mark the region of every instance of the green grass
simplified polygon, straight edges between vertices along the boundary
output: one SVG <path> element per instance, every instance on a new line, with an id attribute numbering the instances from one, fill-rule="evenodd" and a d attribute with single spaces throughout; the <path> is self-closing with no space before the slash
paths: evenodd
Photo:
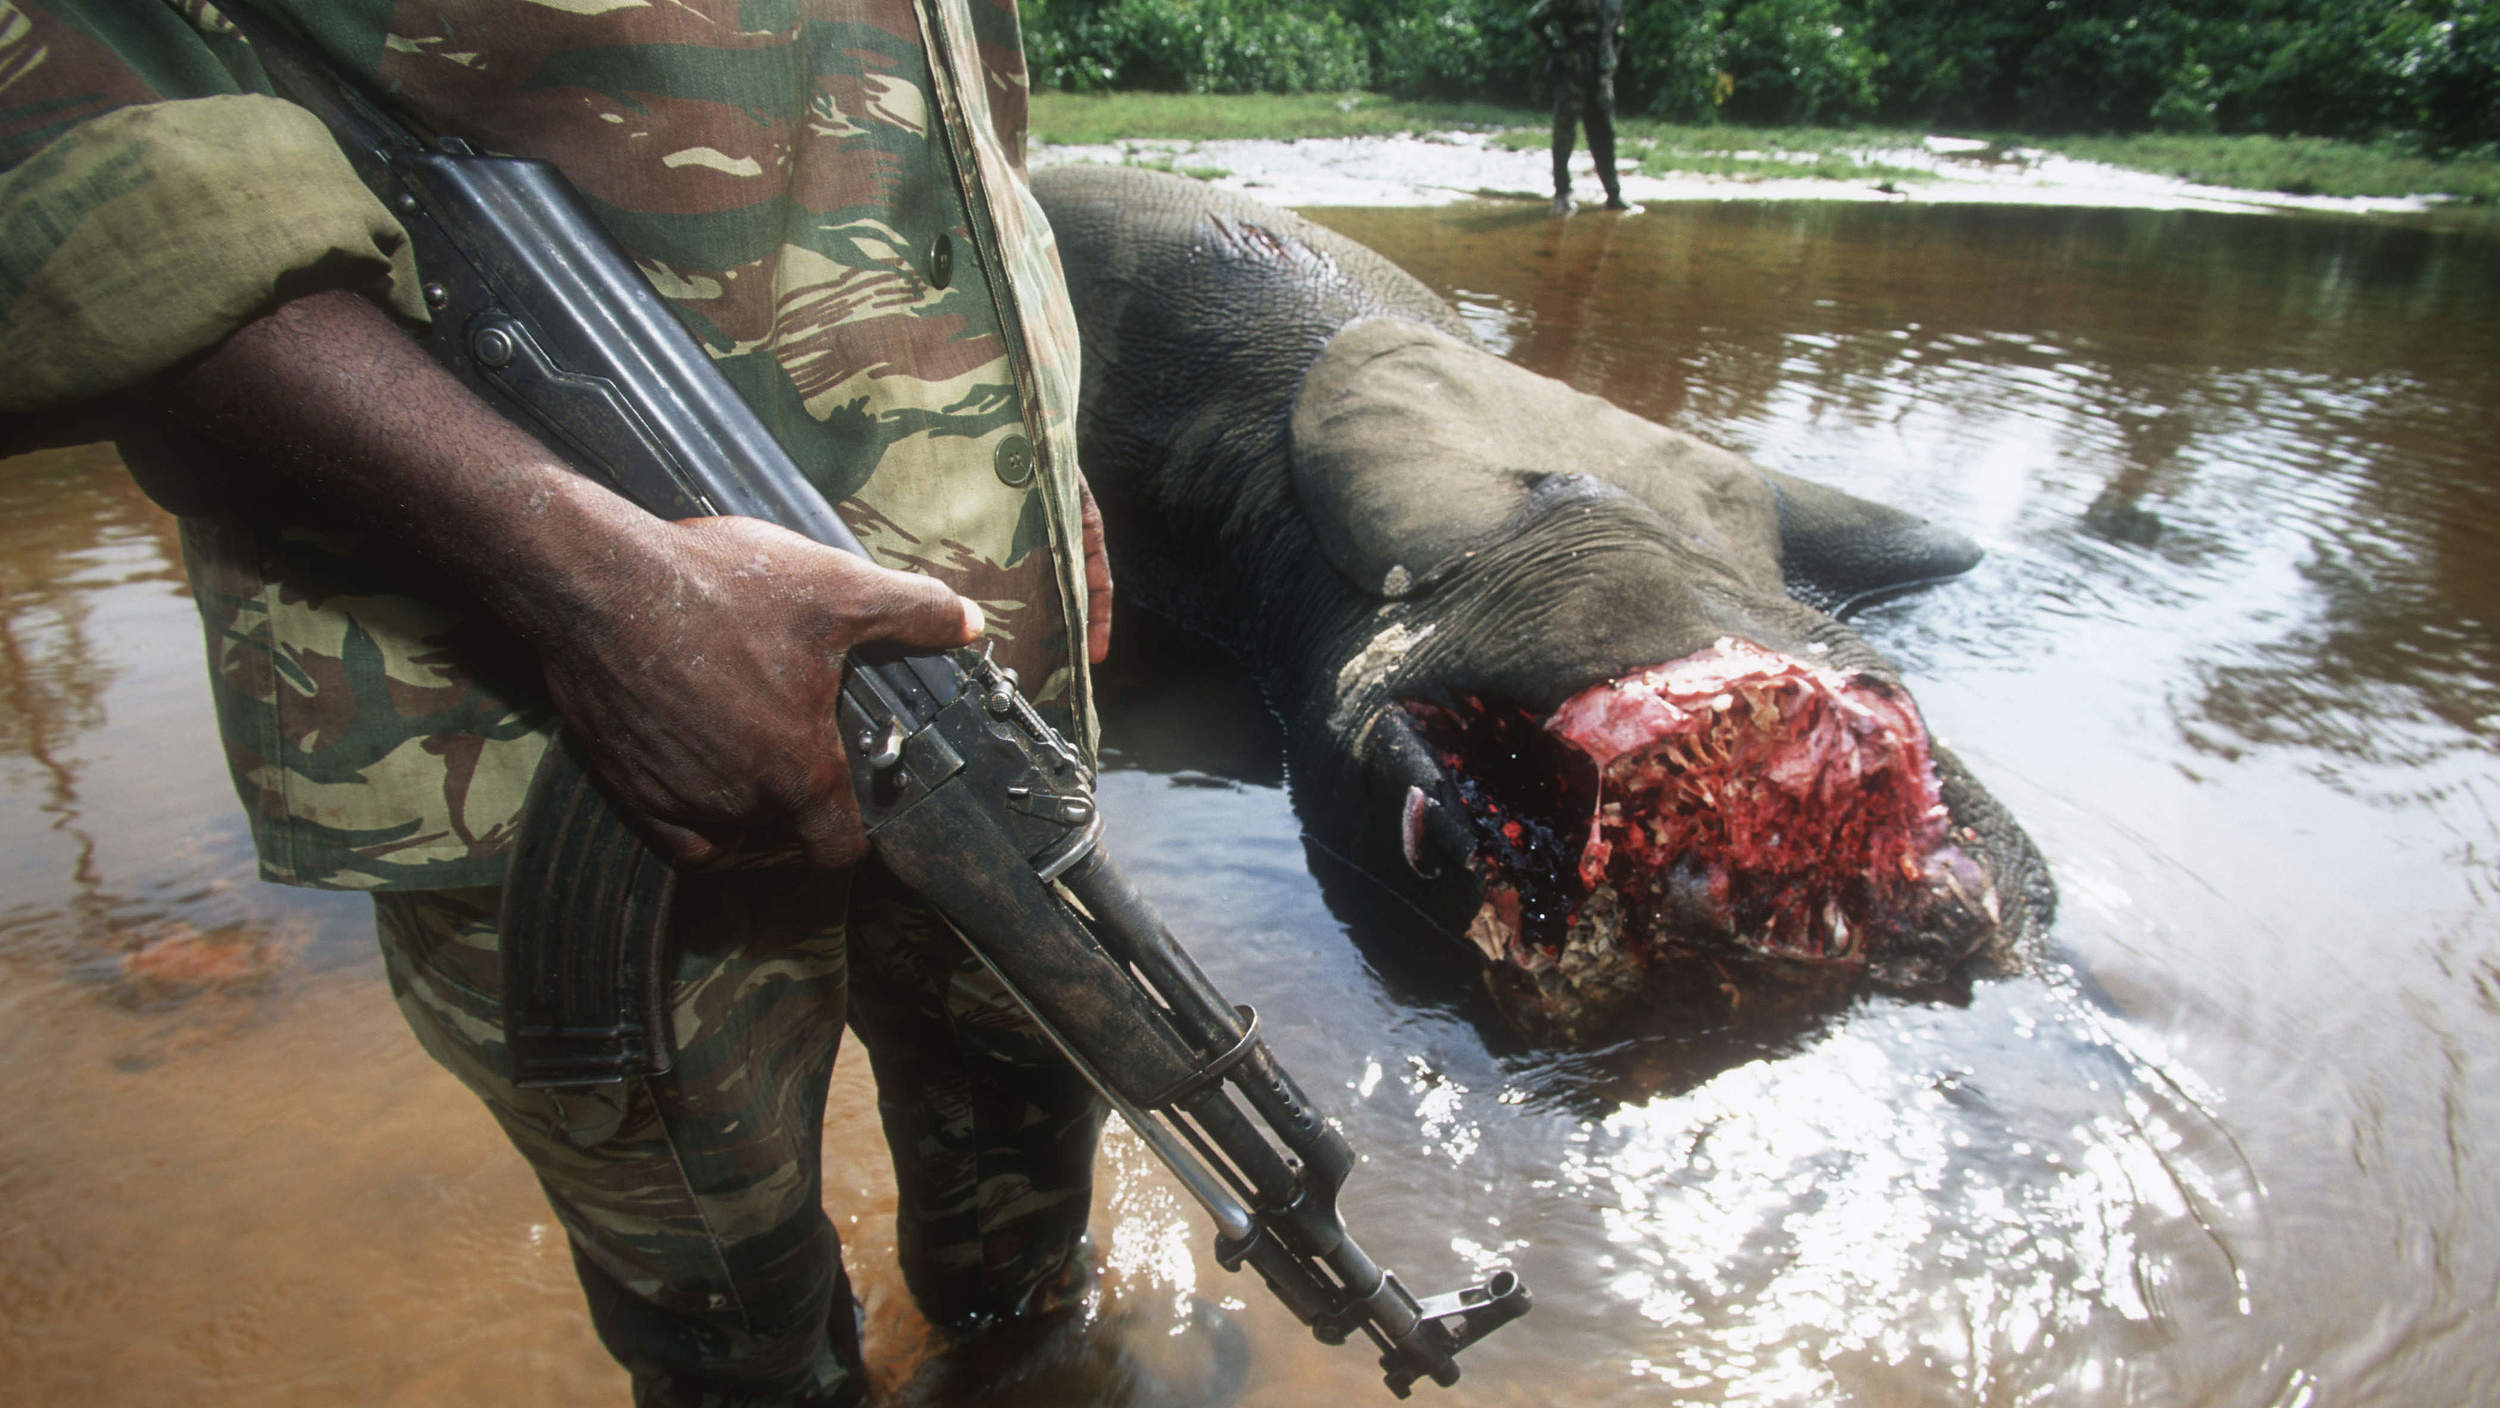
<path id="1" fill-rule="evenodd" d="M 1227 168 L 1199 165 L 1182 165 L 1175 154 L 1163 151 L 1141 151 L 1123 144 L 1123 165 L 1164 172 L 1204 181 L 1216 180 L 1232 174 Z"/>
<path id="2" fill-rule="evenodd" d="M 2280 138 L 2268 136 L 2182 136 L 2148 134 L 2135 136 L 2051 139 L 2007 139 L 2083 159 L 2238 189 L 2335 196 L 2398 196 L 2446 194 L 2482 205 L 2500 199 L 2500 157 L 2487 155 L 2432 160 L 2394 146 L 2315 138 Z"/>
<path id="3" fill-rule="evenodd" d="M 1037 141 L 1069 145 L 1113 145 L 1132 140 L 1190 141 L 1365 136 L 1458 129 L 1488 131 L 1505 147 L 1542 150 L 1550 139 L 1549 116 L 1537 110 L 1484 104 L 1409 103 L 1367 93 L 1286 95 L 1210 95 L 1147 93 L 1069 94 L 1035 93 L 1030 127 Z M 1650 176 L 1687 172 L 1745 179 L 1924 180 L 1925 172 L 1866 160 L 1863 148 L 1917 144 L 1918 134 L 1867 129 L 1749 129 L 1676 125 L 1628 118 L 1618 124 L 1618 152 Z M 1227 174 L 1215 168 L 1177 168 L 1168 154 L 1128 152 L 1126 163 L 1203 177 Z"/>
<path id="4" fill-rule="evenodd" d="M 1069 94 L 1035 93 L 1030 126 L 1037 141 L 1066 144 L 1112 144 L 1124 139 L 1205 140 L 1367 136 L 1459 129 L 1485 131 L 1515 149 L 1539 149 L 1547 142 L 1549 116 L 1540 110 L 1478 103 L 1409 103 L 1372 94 L 1208 95 L 1154 93 Z M 2086 160 L 2239 189 L 2339 196 L 2448 195 L 2480 204 L 2500 203 L 2500 154 L 2433 160 L 2387 145 L 2303 138 L 2146 135 L 2098 138 L 1999 137 L 2003 147 L 2046 149 Z M 1744 179 L 1795 178 L 1902 182 L 1925 179 L 1922 172 L 1867 160 L 1868 151 L 1915 147 L 1922 133 L 1908 130 L 1694 126 L 1625 117 L 1618 124 L 1620 152 L 1649 176 L 1688 172 Z M 1131 153 L 1130 161 L 1173 169 L 1170 155 Z M 1212 168 L 1185 168 L 1184 175 L 1221 175 Z"/>
<path id="5" fill-rule="evenodd" d="M 1122 139 L 1280 139 L 1392 135 L 1403 132 L 1499 128 L 1537 119 L 1532 112 L 1483 104 L 1401 103 L 1372 93 L 1216 95 L 1157 93 L 1071 94 L 1045 91 L 1033 94 L 1030 128 L 1037 141 L 1067 145 L 1111 144 Z"/>
<path id="6" fill-rule="evenodd" d="M 1697 174 L 1742 180 L 1797 179 L 1880 182 L 1926 181 L 1934 178 L 1926 170 L 1877 161 L 1869 153 L 1882 149 L 1917 148 L 1921 134 L 1881 129 L 1784 128 L 1770 129 L 1670 124 L 1646 119 L 1631 119 L 1618 123 L 1618 156 L 1638 160 L 1641 175 Z M 1517 150 L 1543 149 L 1550 136 L 1541 128 L 1505 130 L 1496 137 L 1499 144 Z"/>

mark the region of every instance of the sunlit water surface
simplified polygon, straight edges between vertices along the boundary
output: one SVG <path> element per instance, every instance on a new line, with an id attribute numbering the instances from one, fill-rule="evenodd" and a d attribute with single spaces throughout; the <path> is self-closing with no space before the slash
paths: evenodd
<path id="1" fill-rule="evenodd" d="M 1357 1235 L 1425 1292 L 1507 1263 L 1536 1288 L 1534 1316 L 1468 1353 L 1463 1395 L 1482 1403 L 2466 1404 L 2500 1401 L 2500 778 L 2500 241 L 2402 224 L 2118 212 L 1713 204 L 1559 222 L 1490 206 L 1319 213 L 1447 293 L 1485 340 L 1531 367 L 1789 469 L 1962 526 L 1991 550 L 1972 576 L 1862 613 L 1859 628 L 1903 665 L 1931 723 L 2030 828 L 2060 880 L 2063 908 L 2033 970 L 1944 1003 L 1868 997 L 1820 1017 L 1663 1033 L 1595 1054 L 1524 1050 L 1487 1022 L 1462 974 L 1310 871 L 1263 719 L 1196 657 L 1155 679 L 1134 658 L 1112 676 L 1111 845 L 1367 1157 L 1347 1193 Z M 361 901 L 259 886 L 216 753 L 170 526 L 102 454 L 77 451 L 0 465 L 0 1306 L 0 1398 L 24 1403 L 620 1403 L 623 1388 L 578 1313 L 560 1236 L 481 1110 L 415 1050 L 384 994 Z M 1025 1375 L 1000 1402 L 1372 1401 L 1382 1394 L 1363 1352 L 1314 1345 L 1251 1283 L 1213 1265 L 1206 1228 L 1131 1138 L 1111 1141 L 1099 1208 L 1108 1352 Z M 829 1199 L 851 1245 L 882 1387 L 905 1399 L 981 1400 L 907 1387 L 929 1350 L 891 1266 L 891 1194 L 862 1063 L 845 1062 L 828 1127 Z"/>

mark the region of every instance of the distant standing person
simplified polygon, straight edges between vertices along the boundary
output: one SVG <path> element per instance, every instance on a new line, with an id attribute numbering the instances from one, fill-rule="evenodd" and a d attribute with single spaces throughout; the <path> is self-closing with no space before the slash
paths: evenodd
<path id="1" fill-rule="evenodd" d="M 1624 28 L 1624 0 L 1537 0 L 1527 17 L 1530 28 L 1542 34 L 1548 49 L 1547 72 L 1553 83 L 1555 104 L 1552 141 L 1555 214 L 1571 213 L 1569 162 L 1574 143 L 1575 122 L 1584 125 L 1609 210 L 1632 210 L 1621 194 L 1615 165 L 1613 123 L 1614 79 Z"/>

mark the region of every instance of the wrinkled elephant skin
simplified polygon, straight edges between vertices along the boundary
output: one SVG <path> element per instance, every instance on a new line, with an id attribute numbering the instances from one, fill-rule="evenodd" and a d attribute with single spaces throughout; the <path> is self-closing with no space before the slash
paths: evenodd
<path id="1" fill-rule="evenodd" d="M 1127 169 L 1063 166 L 1036 176 L 1075 298 L 1083 349 L 1080 441 L 1128 597 L 1225 642 L 1245 661 L 1285 725 L 1294 792 L 1314 844 L 1380 882 L 1479 955 L 1506 1012 L 1535 1036 L 1589 1041 L 1617 1029 L 1667 986 L 1830 974 L 1917 988 L 2008 961 L 2048 918 L 2054 894 L 2025 834 L 1929 733 L 1893 667 L 1823 609 L 1968 570 L 1980 551 L 1960 533 L 1769 470 L 1482 351 L 1446 303 L 1374 253 L 1288 213 L 1178 177 Z"/>

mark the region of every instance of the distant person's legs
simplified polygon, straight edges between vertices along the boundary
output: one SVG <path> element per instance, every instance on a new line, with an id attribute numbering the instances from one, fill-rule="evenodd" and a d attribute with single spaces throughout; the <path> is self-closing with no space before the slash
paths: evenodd
<path id="1" fill-rule="evenodd" d="M 1569 162 L 1574 145 L 1575 128 L 1580 112 L 1579 93 L 1566 68 L 1558 63 L 1552 69 L 1555 86 L 1555 101 L 1552 132 L 1553 210 L 1558 216 L 1571 213 Z M 1592 127 L 1592 144 L 1596 138 Z"/>
<path id="2" fill-rule="evenodd" d="M 1616 165 L 1613 124 L 1613 87 L 1611 74 L 1599 78 L 1584 91 L 1582 118 L 1599 178 L 1606 195 L 1606 208 L 1614 210 L 1630 210 L 1621 193 Z"/>

